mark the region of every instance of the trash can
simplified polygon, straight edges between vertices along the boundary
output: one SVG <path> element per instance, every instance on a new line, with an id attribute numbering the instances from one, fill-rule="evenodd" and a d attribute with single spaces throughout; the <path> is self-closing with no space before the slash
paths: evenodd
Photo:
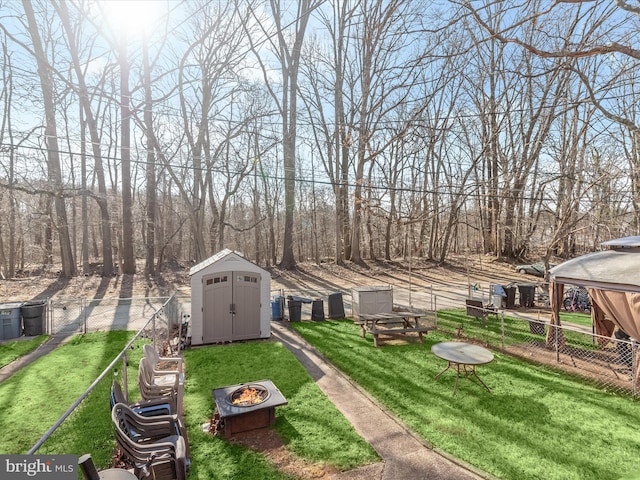
<path id="1" fill-rule="evenodd" d="M 506 294 L 505 305 L 506 303 L 505 308 L 509 309 L 513 309 L 515 306 L 515 301 L 516 287 L 514 286 L 504 286 L 503 284 L 503 288 Z"/>
<path id="2" fill-rule="evenodd" d="M 20 321 L 21 317 L 21 309 L 22 303 L 13 302 L 15 303 L 10 303 L 0 304 L 0 340 L 7 340 L 20 337 L 21 333 L 21 325 Z"/>
<path id="3" fill-rule="evenodd" d="M 341 291 L 328 295 L 328 315 L 330 319 L 340 319 L 345 318 L 344 305 Z"/>
<path id="4" fill-rule="evenodd" d="M 312 321 L 325 321 L 324 308 L 324 304 L 322 299 L 315 299 L 312 303 L 312 310 L 311 317 Z"/>
<path id="5" fill-rule="evenodd" d="M 301 300 L 297 300 L 292 297 L 288 297 L 288 304 L 289 322 L 297 322 L 301 321 L 301 310 L 302 302 Z"/>
<path id="6" fill-rule="evenodd" d="M 506 293 L 503 286 L 499 284 L 492 284 L 490 288 L 491 293 L 490 296 L 490 304 L 498 308 L 504 308 L 506 305 Z"/>
<path id="7" fill-rule="evenodd" d="M 24 331 L 25 336 L 36 336 L 44 334 L 46 313 L 46 301 L 33 301 L 31 302 L 25 302 L 22 306 L 21 310 L 23 319 Z"/>
<path id="8" fill-rule="evenodd" d="M 281 321 L 283 318 L 283 304 L 284 304 L 282 296 L 277 296 L 271 303 L 271 309 L 272 313 L 271 318 L 276 321 Z"/>
<path id="9" fill-rule="evenodd" d="M 518 287 L 520 298 L 520 307 L 528 307 L 526 308 L 534 307 L 535 285 L 518 285 Z"/>

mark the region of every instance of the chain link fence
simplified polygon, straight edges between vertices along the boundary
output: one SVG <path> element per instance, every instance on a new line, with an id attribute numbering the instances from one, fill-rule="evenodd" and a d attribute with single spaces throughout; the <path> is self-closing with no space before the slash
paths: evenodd
<path id="1" fill-rule="evenodd" d="M 459 310 L 437 310 L 443 307 L 448 308 L 452 302 L 451 298 L 440 299 L 431 289 L 413 290 L 392 285 L 394 309 L 419 311 L 436 317 L 437 328 L 458 338 L 480 343 L 512 355 L 582 377 L 599 388 L 616 393 L 640 396 L 640 346 L 636 341 L 598 336 L 591 327 L 569 324 L 556 327 L 549 333 L 550 325 L 545 320 L 513 317 L 505 314 L 505 310 L 486 310 L 486 318 L 460 317 Z M 329 295 L 341 290 L 329 289 L 301 289 L 275 290 L 271 292 L 273 298 L 280 296 L 287 300 L 289 296 L 323 300 L 326 304 Z M 346 318 L 352 316 L 352 293 L 350 289 L 342 292 Z M 301 316 L 303 320 L 311 318 L 313 305 L 303 303 Z M 283 316 L 287 319 L 287 305 L 283 302 L 284 309 Z M 458 300 L 457 305 L 464 304 L 464 300 Z"/>
<path id="2" fill-rule="evenodd" d="M 488 312 L 485 322 L 470 317 L 461 321 L 460 312 L 440 311 L 437 318 L 438 329 L 469 341 L 476 341 L 503 352 L 579 376 L 591 382 L 599 388 L 612 392 L 636 396 L 640 395 L 640 389 L 637 364 L 640 352 L 638 343 L 634 341 L 600 336 L 592 332 L 590 327 L 575 325 L 552 326 L 542 320 L 516 318 L 507 316 L 501 310 L 497 313 Z"/>
<path id="3" fill-rule="evenodd" d="M 137 333 L 128 335 L 124 332 L 120 336 L 123 340 L 122 349 L 86 390 L 27 453 L 62 453 L 70 451 L 90 451 L 98 464 L 108 464 L 112 453 L 110 437 L 108 445 L 103 444 L 104 436 L 96 435 L 96 443 L 91 445 L 77 445 L 73 430 L 80 428 L 89 428 L 98 432 L 112 432 L 110 411 L 108 404 L 112 381 L 118 380 L 126 396 L 132 391 L 131 397 L 137 399 L 137 380 L 138 362 L 142 355 L 142 345 L 151 342 L 162 357 L 179 354 L 184 344 L 184 324 L 188 317 L 177 297 L 174 295 L 168 298 L 142 298 L 89 300 L 79 299 L 56 299 L 49 302 L 49 331 L 55 335 L 62 335 L 102 331 L 129 330 Z M 81 408 L 91 404 L 93 408 Z"/>
<path id="4" fill-rule="evenodd" d="M 164 297 L 151 298 L 147 297 L 129 298 L 79 299 L 75 298 L 64 299 L 52 299 L 49 303 L 49 319 L 50 325 L 48 330 L 52 335 L 95 332 L 96 331 L 127 330 L 139 330 L 153 314 L 159 311 L 168 298 Z"/>

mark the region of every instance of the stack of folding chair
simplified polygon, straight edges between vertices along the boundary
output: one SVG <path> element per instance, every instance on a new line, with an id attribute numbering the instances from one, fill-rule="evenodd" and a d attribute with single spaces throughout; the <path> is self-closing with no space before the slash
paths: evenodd
<path id="1" fill-rule="evenodd" d="M 112 409 L 118 403 L 124 404 L 131 408 L 137 414 L 144 417 L 171 416 L 177 428 L 176 434 L 180 435 L 184 438 L 187 455 L 189 458 L 189 444 L 186 429 L 181 416 L 177 414 L 170 404 L 164 399 L 160 398 L 153 400 L 144 400 L 133 403 L 128 403 L 126 398 L 118 381 L 114 380 L 112 383 L 110 404 Z"/>
<path id="2" fill-rule="evenodd" d="M 141 397 L 145 400 L 152 400 L 163 399 L 172 405 L 174 412 L 181 415 L 183 413 L 182 402 L 184 387 L 184 374 L 182 370 L 183 365 L 181 358 L 166 357 L 160 357 L 152 345 L 147 344 L 143 347 L 144 351 L 144 355 L 140 361 L 138 380 Z"/>
<path id="3" fill-rule="evenodd" d="M 139 479 L 148 477 L 158 480 L 185 480 L 188 463 L 186 438 L 181 435 L 182 427 L 178 420 L 176 415 L 161 415 L 146 417 L 138 414 L 130 407 L 123 403 L 116 403 L 112 409 L 112 419 L 115 429 L 117 442 L 125 457 L 133 464 L 135 474 Z"/>

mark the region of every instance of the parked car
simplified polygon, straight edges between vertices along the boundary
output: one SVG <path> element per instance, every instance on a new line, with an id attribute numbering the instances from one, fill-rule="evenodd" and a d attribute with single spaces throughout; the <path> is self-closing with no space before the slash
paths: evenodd
<path id="1" fill-rule="evenodd" d="M 543 262 L 538 262 L 530 264 L 518 265 L 515 268 L 516 271 L 522 274 L 529 274 L 541 277 L 545 277 L 545 267 Z M 556 264 L 549 264 L 549 269 L 553 268 Z"/>

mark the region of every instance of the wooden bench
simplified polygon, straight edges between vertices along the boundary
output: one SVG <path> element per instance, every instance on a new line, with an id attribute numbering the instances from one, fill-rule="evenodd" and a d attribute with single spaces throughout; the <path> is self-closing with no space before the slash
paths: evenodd
<path id="1" fill-rule="evenodd" d="M 418 333 L 419 339 L 421 343 L 424 343 L 423 333 L 427 333 L 430 331 L 435 329 L 435 327 L 430 327 L 425 326 L 425 327 L 396 328 L 389 328 L 379 329 L 373 328 L 365 330 L 372 335 L 374 339 L 374 346 L 379 347 L 378 340 L 379 335 L 397 336 L 404 335 L 407 333 Z"/>
<path id="2" fill-rule="evenodd" d="M 470 299 L 466 299 L 466 312 L 467 316 L 475 317 L 476 318 L 481 319 L 484 324 L 487 319 L 488 315 L 497 315 L 498 311 L 496 307 L 492 305 L 487 305 L 485 306 L 481 300 Z"/>

